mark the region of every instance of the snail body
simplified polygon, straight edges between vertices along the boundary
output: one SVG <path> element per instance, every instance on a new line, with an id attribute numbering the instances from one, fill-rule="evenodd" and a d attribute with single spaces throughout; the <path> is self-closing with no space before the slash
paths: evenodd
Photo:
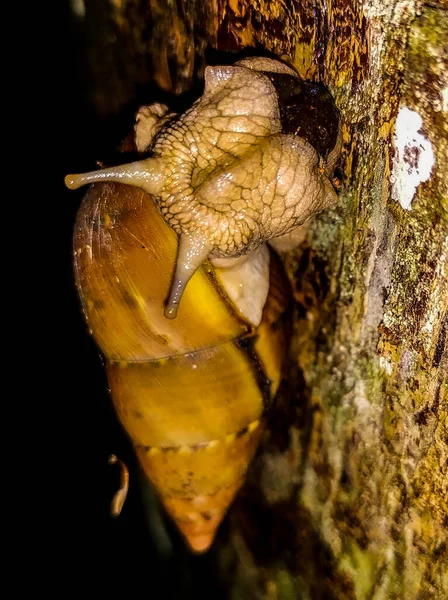
<path id="1" fill-rule="evenodd" d="M 246 59 L 231 67 L 207 67 L 204 94 L 184 115 L 171 115 L 161 104 L 143 108 L 138 114 L 135 136 L 137 150 L 147 157 L 134 163 L 65 178 L 69 188 L 92 182 L 78 214 L 74 234 L 75 278 L 87 323 L 106 361 L 107 375 L 115 410 L 133 444 L 144 472 L 154 484 L 160 499 L 195 552 L 205 551 L 211 544 L 217 528 L 244 479 L 245 471 L 258 445 L 266 413 L 277 391 L 287 344 L 284 324 L 288 303 L 288 284 L 279 259 L 271 254 L 266 244 L 291 238 L 317 212 L 336 202 L 330 177 L 340 148 L 339 117 L 328 93 L 317 85 L 303 83 L 292 69 L 272 59 Z M 320 108 L 323 114 L 320 134 L 310 125 Z M 307 108 L 300 119 L 294 109 L 301 104 Z"/>

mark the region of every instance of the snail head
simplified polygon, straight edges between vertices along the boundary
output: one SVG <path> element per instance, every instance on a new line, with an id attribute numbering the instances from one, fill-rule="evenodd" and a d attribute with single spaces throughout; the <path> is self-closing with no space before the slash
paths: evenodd
<path id="1" fill-rule="evenodd" d="M 302 138 L 281 132 L 280 113 L 276 89 L 265 74 L 242 64 L 231 67 L 206 67 L 204 94 L 183 114 L 167 121 L 156 134 L 149 148 L 149 158 L 120 166 L 78 175 L 68 175 L 65 180 L 68 187 L 73 189 L 89 183 L 112 181 L 139 187 L 153 196 L 164 218 L 180 236 L 176 269 L 165 313 L 166 318 L 174 318 L 184 289 L 192 275 L 206 259 L 238 259 L 244 255 L 253 253 L 271 239 L 284 235 L 305 222 L 315 213 L 334 203 L 335 192 L 324 171 L 314 148 Z"/>

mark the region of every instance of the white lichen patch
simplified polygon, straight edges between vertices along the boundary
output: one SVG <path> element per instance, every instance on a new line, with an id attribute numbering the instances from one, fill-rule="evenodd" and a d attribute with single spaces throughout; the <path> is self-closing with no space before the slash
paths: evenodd
<path id="1" fill-rule="evenodd" d="M 404 380 L 409 379 L 413 374 L 416 367 L 417 361 L 417 354 L 414 350 L 410 349 L 405 349 L 402 354 L 399 363 L 399 371 L 400 377 Z"/>
<path id="2" fill-rule="evenodd" d="M 385 371 L 388 375 L 392 374 L 394 368 L 394 364 L 387 359 L 386 357 L 382 356 L 380 356 L 379 361 L 380 368 Z"/>
<path id="3" fill-rule="evenodd" d="M 429 179 L 435 160 L 431 142 L 424 136 L 421 130 L 423 124 L 422 119 L 418 113 L 406 107 L 402 107 L 398 114 L 395 127 L 395 153 L 391 177 L 392 189 L 392 197 L 405 209 L 409 211 L 418 186 Z"/>

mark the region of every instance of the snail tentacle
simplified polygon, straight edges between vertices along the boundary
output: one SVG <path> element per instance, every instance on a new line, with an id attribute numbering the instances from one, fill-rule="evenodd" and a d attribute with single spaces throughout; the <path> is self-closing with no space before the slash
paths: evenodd
<path id="1" fill-rule="evenodd" d="M 166 122 L 177 115 L 169 110 L 165 104 L 156 102 L 149 105 L 142 106 L 138 111 L 135 118 L 136 122 L 134 126 L 135 138 L 135 142 L 138 152 L 144 152 L 148 150 L 155 137 Z"/>
<path id="2" fill-rule="evenodd" d="M 177 317 L 178 306 L 186 286 L 188 282 L 196 271 L 208 257 L 213 248 L 212 244 L 207 242 L 202 238 L 185 235 L 181 235 L 179 240 L 178 253 L 174 275 L 169 296 L 164 313 L 166 318 L 173 319 Z"/>
<path id="3" fill-rule="evenodd" d="M 158 194 L 162 188 L 164 177 L 164 172 L 162 160 L 151 158 L 144 160 L 80 174 L 70 174 L 65 177 L 65 185 L 71 189 L 76 189 L 84 185 L 101 182 L 116 182 L 131 185 L 140 188 L 150 194 Z"/>

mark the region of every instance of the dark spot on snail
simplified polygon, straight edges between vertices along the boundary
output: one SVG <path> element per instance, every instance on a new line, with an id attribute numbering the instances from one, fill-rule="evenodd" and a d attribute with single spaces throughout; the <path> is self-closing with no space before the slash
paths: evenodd
<path id="1" fill-rule="evenodd" d="M 138 306 L 138 304 L 135 298 L 130 295 L 130 293 L 125 290 L 122 290 L 122 296 L 124 304 L 125 304 L 130 307 L 134 307 Z"/>
<path id="2" fill-rule="evenodd" d="M 96 299 L 93 301 L 93 305 L 95 309 L 99 311 L 103 310 L 105 306 L 105 302 L 101 299 Z"/>
<path id="3" fill-rule="evenodd" d="M 263 72 L 265 76 L 269 78 L 275 88 L 278 95 L 278 99 L 282 129 L 283 133 L 290 133 L 301 137 L 310 143 L 317 151 L 320 156 L 326 158 L 336 144 L 339 126 L 339 114 L 332 97 L 324 85 L 320 83 L 303 81 L 291 75 L 284 73 Z"/>
<path id="4" fill-rule="evenodd" d="M 248 431 L 248 426 L 245 427 L 237 432 L 236 435 L 236 439 L 238 439 L 244 436 Z"/>

